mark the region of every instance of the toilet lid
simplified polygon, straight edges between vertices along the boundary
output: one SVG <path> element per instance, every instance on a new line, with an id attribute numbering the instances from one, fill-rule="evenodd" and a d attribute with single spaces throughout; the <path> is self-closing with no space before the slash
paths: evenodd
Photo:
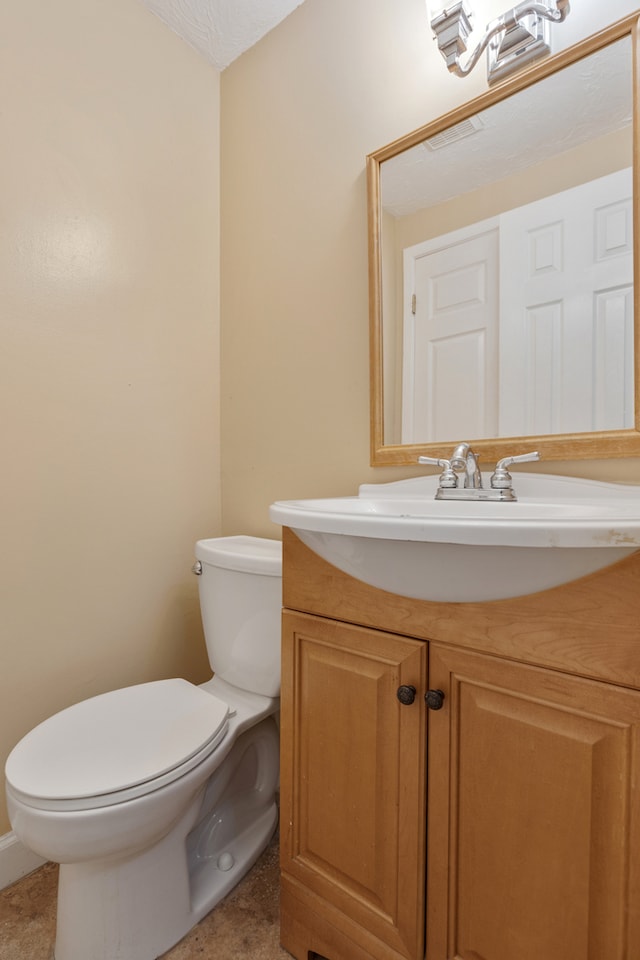
<path id="1" fill-rule="evenodd" d="M 132 686 L 103 694 L 76 704 L 50 717 L 25 736 L 14 749 L 7 760 L 6 775 L 9 784 L 26 798 L 56 801 L 96 797 L 121 792 L 161 778 L 165 782 L 176 778 L 187 761 L 207 756 L 223 737 L 227 728 L 229 709 L 226 703 L 185 680 L 171 679 Z"/>

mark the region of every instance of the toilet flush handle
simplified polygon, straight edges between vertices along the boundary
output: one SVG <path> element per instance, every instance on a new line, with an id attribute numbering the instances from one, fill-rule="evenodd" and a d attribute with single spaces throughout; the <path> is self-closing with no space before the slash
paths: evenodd
<path id="1" fill-rule="evenodd" d="M 191 569 L 191 572 L 199 577 L 202 573 L 202 564 L 200 560 L 196 560 Z"/>

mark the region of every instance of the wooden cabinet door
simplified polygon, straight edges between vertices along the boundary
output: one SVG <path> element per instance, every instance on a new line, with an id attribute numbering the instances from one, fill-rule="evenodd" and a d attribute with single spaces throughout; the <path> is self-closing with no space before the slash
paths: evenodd
<path id="1" fill-rule="evenodd" d="M 432 644 L 429 657 L 430 685 L 445 692 L 445 707 L 429 721 L 428 809 L 427 960 L 636 960 L 640 955 L 639 914 L 640 813 L 639 752 L 640 696 L 639 692 Z"/>
<path id="2" fill-rule="evenodd" d="M 422 958 L 424 954 L 425 822 L 425 709 L 423 697 L 427 645 L 419 641 L 310 616 L 285 612 L 283 621 L 281 803 L 281 853 L 283 873 L 301 891 L 312 891 L 310 909 L 323 915 L 350 943 L 359 945 L 357 956 Z M 413 685 L 419 690 L 412 705 L 401 705 L 396 694 L 400 684 Z M 344 949 L 345 957 L 355 953 Z"/>

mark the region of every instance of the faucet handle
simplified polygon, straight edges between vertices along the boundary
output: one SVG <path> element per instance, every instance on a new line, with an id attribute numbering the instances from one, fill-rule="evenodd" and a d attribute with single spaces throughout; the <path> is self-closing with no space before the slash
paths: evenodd
<path id="1" fill-rule="evenodd" d="M 425 456 L 418 456 L 418 464 L 438 466 L 441 467 L 443 471 L 440 477 L 440 488 L 455 488 L 458 484 L 458 480 L 449 460 L 442 458 L 433 458 Z"/>
<path id="2" fill-rule="evenodd" d="M 512 478 L 508 468 L 511 464 L 516 463 L 535 461 L 540 459 L 539 452 L 535 451 L 534 452 L 503 458 L 499 460 L 490 481 L 491 487 L 495 489 L 506 489 L 511 488 L 512 482 Z"/>

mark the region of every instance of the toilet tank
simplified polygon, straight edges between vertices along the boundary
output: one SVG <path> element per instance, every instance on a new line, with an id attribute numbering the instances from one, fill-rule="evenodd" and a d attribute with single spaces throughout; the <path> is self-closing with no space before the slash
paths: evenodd
<path id="1" fill-rule="evenodd" d="M 201 574 L 198 579 L 201 613 L 209 660 L 215 675 L 236 687 L 272 698 L 280 695 L 280 658 L 282 591 L 282 544 L 278 541 L 247 536 L 234 536 L 201 540 L 196 543 L 195 554 L 201 565 Z"/>

